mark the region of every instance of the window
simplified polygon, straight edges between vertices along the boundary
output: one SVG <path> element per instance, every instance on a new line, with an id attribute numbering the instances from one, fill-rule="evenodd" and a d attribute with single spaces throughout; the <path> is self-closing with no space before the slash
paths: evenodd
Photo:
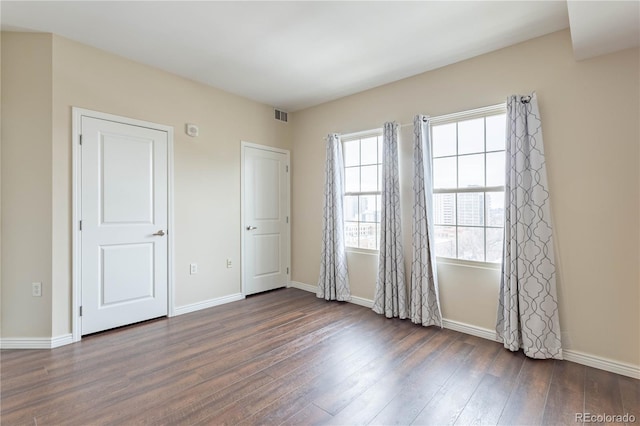
<path id="1" fill-rule="evenodd" d="M 484 262 L 500 262 L 502 255 L 504 216 L 505 142 L 506 114 L 505 104 L 467 112 L 432 118 L 431 124 L 434 198 L 434 222 L 436 255 L 441 257 Z"/>
<path id="2" fill-rule="evenodd" d="M 344 206 L 345 228 L 345 247 L 375 250 L 379 249 L 381 199 L 382 147 L 382 134 L 381 130 L 364 133 L 343 136 L 343 151 L 345 170 L 345 193 Z"/>

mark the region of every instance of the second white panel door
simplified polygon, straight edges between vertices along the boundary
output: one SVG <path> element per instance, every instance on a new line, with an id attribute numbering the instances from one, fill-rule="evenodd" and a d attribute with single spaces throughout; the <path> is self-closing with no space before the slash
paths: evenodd
<path id="1" fill-rule="evenodd" d="M 244 198 L 243 202 L 244 208 L 244 256 L 243 269 L 245 286 L 244 291 L 247 295 L 282 287 L 288 285 L 289 234 L 288 211 L 289 202 L 288 155 L 282 152 L 248 146 L 244 146 Z"/>

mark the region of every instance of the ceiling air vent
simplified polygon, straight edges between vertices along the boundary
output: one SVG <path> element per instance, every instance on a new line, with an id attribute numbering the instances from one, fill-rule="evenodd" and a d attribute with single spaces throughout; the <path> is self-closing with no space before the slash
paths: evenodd
<path id="1" fill-rule="evenodd" d="M 284 122 L 288 122 L 288 113 L 277 109 L 275 109 L 275 119 Z"/>

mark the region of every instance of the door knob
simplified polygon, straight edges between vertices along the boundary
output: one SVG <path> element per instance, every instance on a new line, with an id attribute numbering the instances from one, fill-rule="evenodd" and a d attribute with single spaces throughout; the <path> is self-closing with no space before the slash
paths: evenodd
<path id="1" fill-rule="evenodd" d="M 248 226 L 247 225 L 246 230 L 254 230 L 258 228 L 255 226 Z"/>
<path id="2" fill-rule="evenodd" d="M 162 230 L 160 230 L 158 231 L 152 235 L 156 236 L 164 236 L 165 234 L 166 233 Z"/>

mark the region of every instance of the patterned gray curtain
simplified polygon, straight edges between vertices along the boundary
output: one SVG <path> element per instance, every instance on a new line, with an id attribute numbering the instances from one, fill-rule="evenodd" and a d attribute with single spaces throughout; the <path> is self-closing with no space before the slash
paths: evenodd
<path id="1" fill-rule="evenodd" d="M 381 215 L 380 248 L 379 253 L 378 272 L 373 309 L 376 313 L 383 314 L 388 318 L 397 317 L 404 319 L 408 317 L 407 306 L 407 293 L 405 277 L 401 227 L 400 196 L 398 161 L 398 123 L 385 123 L 383 132 Z"/>
<path id="2" fill-rule="evenodd" d="M 326 163 L 325 192 L 324 201 L 320 276 L 318 284 L 317 297 L 329 300 L 347 301 L 351 299 L 348 277 L 344 235 L 343 207 L 344 187 L 344 175 L 342 149 L 341 141 L 337 134 L 331 134 L 327 137 L 326 154 Z"/>
<path id="3" fill-rule="evenodd" d="M 429 118 L 418 114 L 414 119 L 414 178 L 413 185 L 414 197 L 412 235 L 413 245 L 413 253 L 411 270 L 410 317 L 412 322 L 426 326 L 435 325 L 442 325 L 442 318 L 439 297 L 434 237 L 432 196 L 431 145 L 429 130 Z"/>
<path id="4" fill-rule="evenodd" d="M 522 346 L 526 355 L 533 358 L 549 358 L 562 359 L 562 352 L 556 293 L 556 276 L 550 205 L 540 117 L 535 93 L 530 96 L 511 96 L 507 101 L 506 176 L 505 189 L 505 233 L 497 326 L 495 330 L 507 349 L 517 351 Z"/>

